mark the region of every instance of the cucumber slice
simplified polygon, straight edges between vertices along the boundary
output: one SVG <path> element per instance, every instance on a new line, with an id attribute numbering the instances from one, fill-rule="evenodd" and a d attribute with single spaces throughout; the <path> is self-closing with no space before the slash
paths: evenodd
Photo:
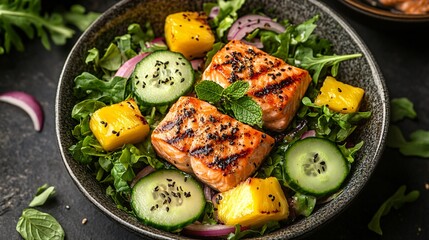
<path id="1" fill-rule="evenodd" d="M 184 95 L 191 90 L 194 83 L 194 71 L 191 64 L 182 54 L 165 50 L 153 52 L 137 64 L 131 77 L 132 87 L 135 95 L 140 102 L 147 105 L 164 105 L 176 101 L 179 97 Z"/>
<path id="2" fill-rule="evenodd" d="M 204 195 L 201 185 L 189 175 L 179 171 L 163 169 L 154 172 L 144 177 L 138 181 L 132 189 L 131 198 L 131 207 L 138 218 L 145 223 L 151 226 L 167 231 L 174 231 L 196 221 L 204 211 L 206 201 Z"/>
<path id="3" fill-rule="evenodd" d="M 313 137 L 309 137 L 298 141 L 291 145 L 287 150 L 285 154 L 285 176 L 288 184 L 294 191 L 318 197 L 332 193 L 339 189 L 341 185 L 346 178 L 349 172 L 349 164 L 335 143 L 325 139 Z"/>

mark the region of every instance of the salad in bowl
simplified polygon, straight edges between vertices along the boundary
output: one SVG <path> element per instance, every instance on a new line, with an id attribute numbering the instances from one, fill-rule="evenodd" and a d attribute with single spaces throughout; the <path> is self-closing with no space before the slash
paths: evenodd
<path id="1" fill-rule="evenodd" d="M 112 36 L 105 47 L 88 47 L 83 55 L 86 67 L 73 77 L 72 90 L 75 102 L 69 112 L 72 119 L 70 131 L 72 138 L 66 151 L 81 168 L 90 173 L 121 213 L 150 228 L 173 236 L 234 238 L 262 236 L 283 229 L 307 218 L 342 195 L 354 169 L 360 150 L 367 144 L 357 132 L 370 121 L 374 114 L 367 101 L 365 85 L 345 79 L 340 66 L 344 62 L 352 62 L 363 57 L 362 52 L 337 54 L 334 43 L 318 34 L 318 24 L 324 17 L 316 14 L 298 22 L 285 18 L 275 17 L 262 9 L 246 12 L 246 2 L 242 0 L 222 1 L 204 3 L 201 9 L 180 9 L 164 14 L 160 22 L 133 20 L 126 25 L 126 32 Z"/>

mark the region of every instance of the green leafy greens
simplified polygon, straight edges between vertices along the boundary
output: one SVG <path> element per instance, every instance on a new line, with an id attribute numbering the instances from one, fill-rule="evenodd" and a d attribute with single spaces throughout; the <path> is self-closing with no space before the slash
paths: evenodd
<path id="1" fill-rule="evenodd" d="M 225 33 L 231 26 L 238 17 L 237 12 L 245 2 L 245 0 L 229 0 L 231 1 L 218 0 L 217 3 L 204 3 L 204 10 L 208 16 L 212 8 L 217 6 L 219 9 L 219 13 L 214 19 L 210 20 L 211 27 L 216 30 L 216 34 L 219 39 L 222 39 Z"/>
<path id="2" fill-rule="evenodd" d="M 65 44 L 66 40 L 72 37 L 76 31 L 66 26 L 67 23 L 77 26 L 80 30 L 84 30 L 89 24 L 97 18 L 100 14 L 92 12 L 85 14 L 85 9 L 79 5 L 74 5 L 70 11 L 64 15 L 55 12 L 50 15 L 42 16 L 41 0 L 0 0 L 0 54 L 9 53 L 12 47 L 19 51 L 24 51 L 24 43 L 21 35 L 24 34 L 30 39 L 39 37 L 44 47 L 49 50 L 51 46 L 50 39 L 57 45 L 61 45 Z"/>
<path id="3" fill-rule="evenodd" d="M 49 214 L 40 211 L 32 208 L 26 208 L 23 212 L 17 223 L 16 229 L 24 239 L 39 239 L 43 240 L 54 239 L 65 239 L 65 234 L 63 229 L 57 220 Z"/>
<path id="4" fill-rule="evenodd" d="M 386 215 L 390 212 L 392 208 L 397 209 L 401 207 L 406 203 L 408 203 L 413 202 L 417 200 L 420 194 L 419 191 L 413 190 L 415 191 L 412 191 L 407 194 L 405 194 L 406 188 L 406 186 L 402 185 L 404 186 L 400 186 L 398 190 L 382 204 L 375 214 L 371 220 L 368 225 L 368 228 L 373 231 L 380 235 L 382 235 L 382 230 L 380 226 L 380 222 L 382 217 Z"/>
<path id="5" fill-rule="evenodd" d="M 224 112 L 234 117 L 239 121 L 251 125 L 255 125 L 262 128 L 262 110 L 258 104 L 248 96 L 246 94 L 249 87 L 249 83 L 244 81 L 237 81 L 230 85 L 225 89 L 221 86 L 213 81 L 203 80 L 195 86 L 195 90 L 199 99 L 207 101 L 216 105 Z"/>
<path id="6" fill-rule="evenodd" d="M 24 209 L 20 217 L 16 226 L 16 231 L 25 239 L 39 239 L 43 240 L 54 239 L 65 239 L 65 233 L 62 227 L 58 221 L 54 217 L 47 213 L 45 213 L 31 207 L 43 206 L 47 200 L 55 194 L 55 187 L 45 184 L 37 189 L 36 195 L 30 203 L 28 208 Z"/>
<path id="7" fill-rule="evenodd" d="M 393 148 L 398 148 L 401 153 L 406 156 L 415 156 L 425 158 L 429 158 L 429 131 L 421 130 L 417 130 L 411 133 L 408 140 L 405 138 L 400 128 L 396 124 L 391 124 L 389 128 L 387 139 L 387 146 Z M 391 104 L 392 112 L 391 119 L 392 123 L 394 123 L 404 119 L 405 118 L 415 119 L 417 115 L 412 102 L 406 98 L 396 98 L 391 100 Z"/>

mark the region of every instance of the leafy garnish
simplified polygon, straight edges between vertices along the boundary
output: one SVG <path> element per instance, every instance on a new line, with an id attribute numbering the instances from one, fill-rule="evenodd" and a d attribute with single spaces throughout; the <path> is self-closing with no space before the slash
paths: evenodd
<path id="1" fill-rule="evenodd" d="M 391 120 L 392 122 L 396 122 L 401 120 L 405 118 L 415 119 L 417 116 L 416 112 L 414 109 L 414 104 L 407 98 L 395 98 L 391 100 Z"/>
<path id="2" fill-rule="evenodd" d="M 294 210 L 297 215 L 301 215 L 306 217 L 310 216 L 314 209 L 316 204 L 316 198 L 312 196 L 307 195 L 296 192 L 292 197 L 292 201 L 291 206 Z"/>
<path id="3" fill-rule="evenodd" d="M 353 157 L 356 152 L 360 150 L 364 143 L 363 140 L 352 147 L 348 148 L 346 147 L 346 143 L 342 145 L 339 145 L 339 148 L 344 156 L 345 156 L 349 163 L 353 163 L 354 161 L 354 157 Z"/>
<path id="4" fill-rule="evenodd" d="M 100 13 L 96 12 L 90 12 L 86 13 L 86 9 L 82 6 L 77 4 L 71 6 L 70 11 L 63 14 L 65 22 L 71 24 L 75 26 L 81 31 L 83 31 L 88 28 L 90 24 L 97 19 L 100 15 Z"/>
<path id="5" fill-rule="evenodd" d="M 49 186 L 46 184 L 45 184 L 39 188 L 38 189 L 36 195 L 31 202 L 30 201 L 29 207 L 34 207 L 43 205 L 50 197 L 54 196 L 55 192 L 55 188 L 53 186 Z"/>
<path id="6" fill-rule="evenodd" d="M 74 94 L 79 98 L 83 98 L 96 100 L 104 103 L 109 104 L 117 103 L 124 100 L 125 96 L 127 79 L 120 77 L 114 77 L 109 81 L 100 80 L 95 76 L 87 72 L 85 72 L 75 78 Z"/>
<path id="7" fill-rule="evenodd" d="M 213 81 L 203 80 L 195 86 L 195 90 L 198 97 L 199 98 L 217 105 L 220 110 L 232 116 L 241 122 L 251 125 L 255 125 L 262 128 L 262 110 L 258 104 L 252 99 L 246 95 L 249 88 L 249 83 L 244 81 L 236 81 L 224 89 L 223 87 Z"/>
<path id="8" fill-rule="evenodd" d="M 318 136 L 322 136 L 327 138 L 332 141 L 337 142 L 342 142 L 347 139 L 357 126 L 362 120 L 367 119 L 371 116 L 371 112 L 361 112 L 349 113 L 347 114 L 334 112 L 326 106 L 318 106 L 313 103 L 308 97 L 304 97 L 301 102 L 305 105 L 299 110 L 297 117 L 302 119 L 306 119 L 310 128 L 316 130 Z"/>
<path id="9" fill-rule="evenodd" d="M 57 220 L 49 214 L 40 211 L 32 208 L 28 208 L 23 210 L 22 214 L 19 219 L 16 227 L 16 231 L 25 239 L 64 239 L 65 233 L 63 229 Z"/>
<path id="10" fill-rule="evenodd" d="M 291 60 L 295 66 L 303 68 L 312 72 L 313 83 L 317 84 L 320 75 L 326 68 L 331 67 L 331 74 L 334 78 L 337 75 L 340 62 L 363 56 L 359 53 L 346 55 L 314 55 L 313 49 L 308 47 L 299 46 L 296 51 L 293 60 Z"/>
<path id="11" fill-rule="evenodd" d="M 210 63 L 213 57 L 225 44 L 222 42 L 216 42 L 213 46 L 212 48 L 206 55 L 205 68 L 207 68 L 207 67 Z"/>
<path id="12" fill-rule="evenodd" d="M 236 240 L 241 239 L 247 236 L 260 236 L 264 235 L 264 234 L 275 230 L 279 228 L 280 228 L 280 226 L 279 222 L 275 221 L 271 221 L 261 226 L 263 227 L 256 228 L 252 228 L 244 230 L 241 230 L 240 224 L 235 226 L 235 231 L 234 233 L 230 233 L 227 237 L 228 240 Z"/>
<path id="13" fill-rule="evenodd" d="M 24 51 L 25 47 L 21 35 L 24 34 L 30 39 L 39 37 L 44 47 L 49 50 L 51 46 L 50 38 L 54 44 L 59 45 L 65 44 L 66 40 L 72 37 L 76 31 L 66 26 L 66 22 L 71 23 L 79 27 L 81 30 L 87 27 L 99 14 L 91 13 L 85 14 L 85 9 L 81 6 L 77 5 L 73 6 L 71 12 L 64 14 L 57 13 L 47 14 L 42 17 L 41 0 L 2 0 L 0 3 L 0 37 L 3 41 L 0 40 L 0 54 L 11 52 L 12 47 L 19 51 Z"/>
<path id="14" fill-rule="evenodd" d="M 394 125 L 390 125 L 388 134 L 387 139 L 387 146 L 393 148 L 398 148 L 401 153 L 406 156 L 414 156 L 426 158 L 429 158 L 429 131 L 421 130 L 417 130 L 411 133 L 409 142 L 405 138 L 401 130 L 398 126 Z"/>
<path id="15" fill-rule="evenodd" d="M 402 204 L 413 202 L 417 200 L 420 194 L 417 190 L 412 191 L 407 194 L 405 194 L 406 188 L 404 185 L 399 187 L 397 191 L 383 203 L 372 218 L 368 225 L 368 228 L 373 231 L 380 235 L 382 235 L 383 234 L 380 225 L 381 218 L 389 213 L 393 206 L 394 209 L 398 209 L 404 205 Z"/>
<path id="16" fill-rule="evenodd" d="M 215 18 L 210 20 L 211 27 L 216 29 L 216 34 L 219 39 L 222 39 L 226 30 L 228 30 L 237 18 L 238 17 L 237 12 L 245 2 L 245 0 L 229 0 L 231 1 L 217 0 L 217 4 L 211 3 L 205 5 L 204 8 L 208 16 L 211 9 L 216 6 L 219 7 L 219 14 Z"/>

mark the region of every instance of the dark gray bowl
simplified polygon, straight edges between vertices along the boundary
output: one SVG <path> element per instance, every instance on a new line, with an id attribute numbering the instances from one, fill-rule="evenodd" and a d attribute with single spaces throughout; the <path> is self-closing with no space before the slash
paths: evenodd
<path id="1" fill-rule="evenodd" d="M 339 79 L 361 87 L 366 90 L 363 108 L 372 111 L 373 115 L 369 121 L 356 132 L 355 137 L 365 141 L 365 145 L 357 156 L 348 180 L 345 185 L 344 190 L 335 200 L 319 207 L 310 217 L 303 219 L 270 234 L 263 238 L 276 239 L 287 239 L 301 237 L 313 231 L 336 216 L 343 211 L 363 188 L 373 172 L 382 153 L 388 126 L 389 110 L 387 90 L 379 69 L 367 47 L 351 28 L 334 12 L 323 4 L 315 0 L 278 1 L 274 0 L 253 1 L 248 0 L 245 7 L 244 11 L 257 8 L 264 9 L 269 16 L 288 19 L 295 23 L 301 22 L 317 14 L 321 17 L 318 23 L 317 33 L 334 42 L 336 54 L 362 53 L 364 57 L 342 63 L 340 67 Z M 126 227 L 140 234 L 150 237 L 162 239 L 177 238 L 178 236 L 143 225 L 133 217 L 118 209 L 110 198 L 106 196 L 105 191 L 85 167 L 77 163 L 68 152 L 68 148 L 75 142 L 71 132 L 75 123 L 71 116 L 72 107 L 78 101 L 73 95 L 73 79 L 83 71 L 91 71 L 84 61 L 88 50 L 94 47 L 101 49 L 106 48 L 113 37 L 125 33 L 128 25 L 134 22 L 142 22 L 149 20 L 155 28 L 158 35 L 162 33 L 164 18 L 170 13 L 187 10 L 201 10 L 203 1 L 187 0 L 180 1 L 160 0 L 124 0 L 107 11 L 81 36 L 68 57 L 61 75 L 56 96 L 56 128 L 59 145 L 65 166 L 75 183 L 85 196 L 104 213 Z"/>

